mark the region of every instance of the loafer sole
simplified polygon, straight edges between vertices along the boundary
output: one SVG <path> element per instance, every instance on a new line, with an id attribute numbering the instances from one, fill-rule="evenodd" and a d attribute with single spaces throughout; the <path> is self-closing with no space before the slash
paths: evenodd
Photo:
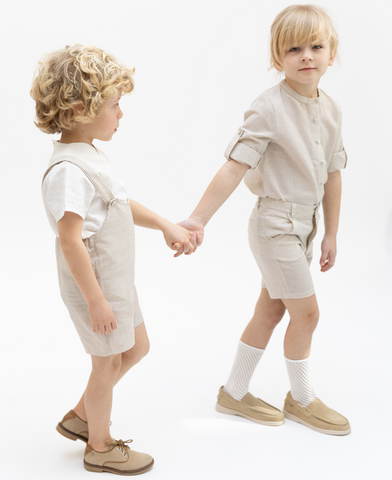
<path id="1" fill-rule="evenodd" d="M 124 471 L 110 467 L 90 464 L 84 460 L 84 467 L 87 471 L 99 473 L 105 472 L 125 476 L 129 476 L 141 474 L 146 472 L 151 469 L 154 463 L 154 460 L 149 464 L 144 467 L 138 469 L 132 470 Z"/>
<path id="2" fill-rule="evenodd" d="M 87 438 L 81 435 L 79 435 L 67 429 L 59 422 L 60 423 L 56 426 L 56 430 L 64 437 L 74 441 L 79 440 L 80 440 L 87 444 L 88 440 Z"/>
<path id="3" fill-rule="evenodd" d="M 284 416 L 288 419 L 301 424 L 313 430 L 323 434 L 327 434 L 331 435 L 340 436 L 348 435 L 351 431 L 351 427 L 350 429 L 341 431 L 342 430 L 336 430 L 322 429 L 314 426 L 302 419 L 290 413 L 285 410 L 283 410 Z"/>
<path id="4" fill-rule="evenodd" d="M 259 424 L 270 426 L 279 426 L 284 424 L 284 420 L 278 421 L 271 421 L 258 419 L 236 410 L 231 409 L 224 407 L 223 407 L 217 403 L 215 407 L 216 411 L 220 413 L 228 414 L 229 415 L 240 416 L 246 419 Z"/>

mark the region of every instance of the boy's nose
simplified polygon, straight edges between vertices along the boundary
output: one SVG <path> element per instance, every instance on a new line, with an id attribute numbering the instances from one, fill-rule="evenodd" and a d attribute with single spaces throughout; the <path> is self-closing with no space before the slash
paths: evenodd
<path id="1" fill-rule="evenodd" d="M 307 51 L 304 51 L 301 59 L 302 62 L 309 61 L 313 60 L 313 56 L 312 56 L 311 52 Z"/>

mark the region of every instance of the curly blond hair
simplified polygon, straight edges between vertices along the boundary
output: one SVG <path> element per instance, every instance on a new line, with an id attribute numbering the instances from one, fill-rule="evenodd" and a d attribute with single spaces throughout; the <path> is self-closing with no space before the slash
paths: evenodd
<path id="1" fill-rule="evenodd" d="M 73 130 L 77 123 L 89 123 L 99 115 L 105 101 L 117 95 L 119 91 L 123 94 L 130 93 L 134 87 L 133 75 L 134 67 L 128 68 L 123 65 L 115 58 L 97 47 L 75 44 L 75 45 L 43 56 L 38 65 L 30 94 L 36 103 L 36 120 L 35 124 L 39 129 L 48 134 L 59 133 L 63 130 Z"/>
<path id="2" fill-rule="evenodd" d="M 278 14 L 271 27 L 270 50 L 270 68 L 274 67 L 279 71 L 282 67 L 282 61 L 285 55 L 285 50 L 291 46 L 297 46 L 303 43 L 311 42 L 315 44 L 325 41 L 329 41 L 332 55 L 336 56 L 338 44 L 338 37 L 330 17 L 325 10 L 318 6 L 309 4 L 307 5 L 291 5 Z"/>

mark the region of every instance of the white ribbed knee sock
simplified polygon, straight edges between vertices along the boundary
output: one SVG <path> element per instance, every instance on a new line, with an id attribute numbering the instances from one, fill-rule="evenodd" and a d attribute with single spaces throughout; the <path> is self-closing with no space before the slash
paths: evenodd
<path id="1" fill-rule="evenodd" d="M 316 396 L 311 383 L 310 374 L 310 358 L 302 360 L 290 360 L 285 357 L 287 369 L 291 386 L 291 395 L 295 401 L 305 408 L 316 398 Z"/>
<path id="2" fill-rule="evenodd" d="M 238 347 L 237 352 L 230 375 L 224 387 L 225 392 L 235 399 L 239 401 L 248 393 L 249 383 L 257 365 L 265 350 L 252 347 L 240 341 Z"/>

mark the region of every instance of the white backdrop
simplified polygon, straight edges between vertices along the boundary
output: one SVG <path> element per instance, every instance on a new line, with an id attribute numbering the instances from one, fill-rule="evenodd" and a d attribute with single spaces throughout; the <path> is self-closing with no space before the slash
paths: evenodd
<path id="1" fill-rule="evenodd" d="M 194 256 L 173 259 L 159 232 L 137 229 L 137 287 L 152 345 L 150 354 L 116 386 L 112 420 L 114 437 L 134 438 L 134 449 L 153 454 L 157 463 L 147 475 L 150 479 L 281 478 L 304 479 L 389 478 L 391 367 L 389 347 L 391 335 L 392 200 L 390 144 L 391 126 L 390 7 L 387 0 L 319 1 L 336 16 L 341 41 L 340 66 L 331 68 L 319 85 L 342 105 L 345 146 L 350 159 L 343 175 L 344 187 L 337 264 L 329 274 L 319 274 L 318 260 L 322 229 L 316 240 L 313 271 L 322 317 L 314 339 L 312 360 L 315 389 L 323 401 L 349 418 L 353 434 L 343 438 L 323 436 L 289 421 L 280 428 L 269 428 L 214 412 L 217 389 L 227 380 L 239 336 L 251 316 L 260 290 L 260 275 L 247 245 L 247 221 L 255 199 L 243 183 L 207 226 L 205 243 Z M 52 151 L 51 140 L 33 125 L 34 103 L 28 95 L 35 65 L 42 54 L 76 43 L 94 44 L 117 56 L 123 62 L 136 67 L 134 92 L 121 100 L 124 114 L 119 131 L 110 143 L 96 143 L 103 149 L 125 181 L 131 197 L 175 222 L 187 218 L 223 160 L 224 148 L 241 123 L 244 111 L 259 93 L 280 81 L 274 72 L 268 72 L 268 32 L 275 15 L 291 2 L 244 0 L 101 1 L 12 1 L 2 6 L 1 103 L 2 161 L 1 190 L 2 220 L 1 253 L 3 322 L 1 355 L 2 469 L 8 479 L 87 478 L 82 466 L 83 446 L 60 437 L 53 427 L 77 401 L 87 381 L 90 364 L 58 293 L 53 240 L 41 201 L 40 181 Z M 279 325 L 253 379 L 250 391 L 281 409 L 289 387 L 281 347 L 288 318 Z"/>

